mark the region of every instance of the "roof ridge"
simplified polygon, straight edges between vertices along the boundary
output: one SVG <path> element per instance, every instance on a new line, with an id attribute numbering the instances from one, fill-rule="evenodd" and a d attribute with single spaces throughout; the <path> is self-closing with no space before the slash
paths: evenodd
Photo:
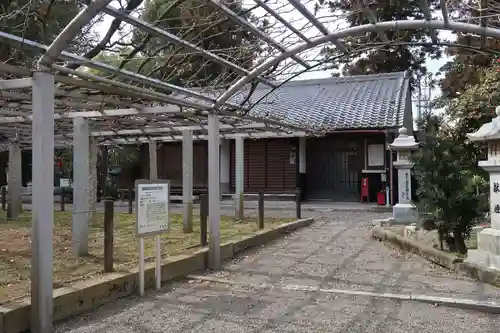
<path id="1" fill-rule="evenodd" d="M 400 72 L 383 73 L 371 74 L 355 75 L 351 75 L 339 77 L 316 78 L 312 79 L 296 80 L 292 80 L 284 82 L 282 81 L 274 81 L 275 84 L 279 85 L 279 89 L 283 87 L 287 87 L 299 85 L 326 84 L 355 83 L 360 82 L 364 82 L 383 79 L 405 79 L 408 75 L 408 71 L 398 71 Z M 276 90 L 269 87 L 259 84 L 257 89 L 270 90 Z M 191 90 L 196 91 L 203 92 L 209 95 L 210 93 L 204 92 L 203 88 L 190 88 Z M 249 83 L 236 93 L 244 91 L 250 87 Z M 222 90 L 216 89 L 210 92 L 219 92 Z"/>
<path id="2" fill-rule="evenodd" d="M 287 86 L 301 84 L 301 85 L 305 84 L 338 83 L 345 83 L 356 82 L 369 81 L 383 79 L 400 79 L 406 77 L 408 71 L 399 71 L 401 72 L 381 73 L 374 74 L 352 75 L 339 77 L 317 78 L 313 79 L 297 80 L 292 80 L 282 84 Z M 277 82 L 279 85 L 283 82 Z"/>

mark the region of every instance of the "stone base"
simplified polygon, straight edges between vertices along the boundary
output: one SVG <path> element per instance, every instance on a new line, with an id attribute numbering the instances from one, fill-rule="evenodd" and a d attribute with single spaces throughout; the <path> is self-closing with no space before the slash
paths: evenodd
<path id="1" fill-rule="evenodd" d="M 478 250 L 469 250 L 467 256 L 467 261 L 472 263 L 494 269 L 500 270 L 500 230 L 490 228 L 486 228 L 477 234 L 477 238 Z"/>
<path id="2" fill-rule="evenodd" d="M 500 255 L 500 230 L 490 228 L 486 228 L 479 232 L 477 236 L 477 240 L 478 250 L 488 252 L 494 255 Z"/>
<path id="3" fill-rule="evenodd" d="M 494 255 L 488 252 L 480 250 L 468 250 L 467 257 L 465 261 L 476 265 L 500 271 L 500 255 Z"/>
<path id="4" fill-rule="evenodd" d="M 495 229 L 496 230 L 500 230 L 500 221 L 496 219 L 492 219 L 491 224 L 491 228 Z"/>
<path id="5" fill-rule="evenodd" d="M 391 220 L 391 225 L 410 225 L 418 222 L 418 214 L 416 208 L 413 204 L 405 204 L 397 203 L 393 208 L 393 217 Z"/>

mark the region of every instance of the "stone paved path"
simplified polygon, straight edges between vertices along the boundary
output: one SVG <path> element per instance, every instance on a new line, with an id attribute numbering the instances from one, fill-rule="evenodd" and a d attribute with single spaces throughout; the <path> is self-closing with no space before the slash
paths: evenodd
<path id="1" fill-rule="evenodd" d="M 238 282 L 242 285 L 230 285 L 210 282 L 192 281 L 177 283 L 160 292 L 150 292 L 144 299 L 130 298 L 102 308 L 94 314 L 74 319 L 58 325 L 56 333 L 144 333 L 233 332 L 256 333 L 285 332 L 289 333 L 322 332 L 346 333 L 351 332 L 395 333 L 430 332 L 478 333 L 499 332 L 500 317 L 481 313 L 414 302 L 405 302 L 360 296 L 342 296 L 318 292 L 285 290 L 287 285 L 306 285 L 383 292 L 412 292 L 429 295 L 500 301 L 500 290 L 467 278 L 455 276 L 442 268 L 433 266 L 417 256 L 399 253 L 368 237 L 369 227 L 366 222 L 384 216 L 372 213 L 352 212 L 320 217 L 314 225 L 227 263 L 222 271 L 206 275 Z M 249 284 L 265 284 L 273 287 L 257 288 Z"/>

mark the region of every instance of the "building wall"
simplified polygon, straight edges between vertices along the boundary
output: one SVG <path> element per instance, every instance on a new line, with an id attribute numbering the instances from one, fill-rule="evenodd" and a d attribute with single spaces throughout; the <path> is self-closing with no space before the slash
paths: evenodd
<path id="1" fill-rule="evenodd" d="M 157 153 L 158 173 L 158 177 L 161 179 L 169 179 L 172 186 L 177 187 L 182 186 L 182 142 L 176 142 L 174 143 L 163 143 L 159 145 Z M 194 141 L 193 146 L 193 187 L 206 187 L 208 184 L 208 158 L 207 141 Z M 148 162 L 143 172 L 143 177 L 149 178 L 149 156 L 148 158 Z M 148 146 L 144 150 L 146 155 L 148 155 Z"/>
<path id="2" fill-rule="evenodd" d="M 381 131 L 359 131 L 335 133 L 319 138 L 308 138 L 306 146 L 306 191 L 308 199 L 339 201 L 361 201 L 361 178 L 368 177 L 370 193 L 369 197 L 370 201 L 376 201 L 376 193 L 383 189 L 381 174 L 386 173 L 387 164 L 384 159 L 386 152 L 384 148 L 382 157 L 385 165 L 377 166 L 369 166 L 368 159 L 368 146 L 372 144 L 383 144 L 385 149 L 385 133 Z"/>
<path id="3" fill-rule="evenodd" d="M 279 139 L 262 139 L 256 140 L 248 139 L 244 141 L 244 191 L 247 193 L 256 193 L 260 190 L 264 190 L 267 193 L 291 193 L 296 189 L 297 175 L 297 156 L 298 142 L 297 138 L 281 138 Z M 230 171 L 230 188 L 234 193 L 235 187 L 235 145 L 234 140 L 231 142 Z"/>
<path id="4" fill-rule="evenodd" d="M 260 189 L 268 193 L 291 193 L 296 189 L 297 169 L 297 149 L 298 141 L 296 137 L 279 139 L 262 139 L 258 140 L 246 139 L 244 143 L 244 191 L 248 193 L 257 193 Z M 162 179 L 169 179 L 172 185 L 176 187 L 182 186 L 182 142 L 159 144 L 157 155 L 158 167 L 158 176 Z M 208 147 L 206 141 L 194 141 L 193 148 L 194 187 L 208 187 Z M 234 193 L 235 187 L 235 141 L 230 139 L 230 191 Z M 149 163 L 148 148 L 146 144 L 141 150 L 141 177 L 149 178 Z"/>
<path id="5" fill-rule="evenodd" d="M 384 165 L 375 167 L 367 165 L 368 152 L 367 147 L 371 144 L 383 144 L 385 149 L 386 136 L 383 131 L 358 131 L 350 133 L 338 133 L 319 138 L 307 138 L 306 143 L 306 179 L 304 189 L 309 194 L 306 199 L 322 199 L 315 196 L 315 184 L 321 184 L 330 183 L 324 189 L 323 199 L 331 200 L 360 201 L 361 177 L 368 177 L 370 186 L 370 201 L 376 201 L 376 193 L 383 188 L 382 184 L 381 173 L 386 173 L 389 182 L 389 151 L 384 149 Z M 277 138 L 275 139 L 245 139 L 244 144 L 244 192 L 249 193 L 256 193 L 261 189 L 268 193 L 293 193 L 297 187 L 299 158 L 298 149 L 299 138 Z M 182 143 L 161 143 L 158 152 L 158 173 L 160 178 L 170 180 L 173 186 L 180 187 L 182 183 Z M 203 187 L 208 185 L 207 141 L 194 141 L 194 187 Z M 235 186 L 235 141 L 230 139 L 230 191 L 234 194 Z M 147 145 L 143 150 L 142 177 L 147 178 L 149 174 L 149 162 Z"/>

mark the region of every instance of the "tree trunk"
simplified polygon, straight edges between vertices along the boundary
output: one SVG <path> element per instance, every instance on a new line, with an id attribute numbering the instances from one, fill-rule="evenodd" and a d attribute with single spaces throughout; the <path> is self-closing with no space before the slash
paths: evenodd
<path id="1" fill-rule="evenodd" d="M 440 227 L 438 230 L 439 243 L 441 252 L 442 251 L 444 251 L 443 239 L 444 237 L 444 232 Z"/>
<path id="2" fill-rule="evenodd" d="M 453 232 L 454 237 L 455 241 L 456 250 L 461 254 L 464 254 L 464 256 L 467 252 L 467 250 L 464 237 L 459 229 L 454 229 Z"/>
<path id="3" fill-rule="evenodd" d="M 453 237 L 448 234 L 445 237 L 446 244 L 449 252 L 457 252 L 456 245 L 456 241 L 455 243 L 454 237 Z"/>

